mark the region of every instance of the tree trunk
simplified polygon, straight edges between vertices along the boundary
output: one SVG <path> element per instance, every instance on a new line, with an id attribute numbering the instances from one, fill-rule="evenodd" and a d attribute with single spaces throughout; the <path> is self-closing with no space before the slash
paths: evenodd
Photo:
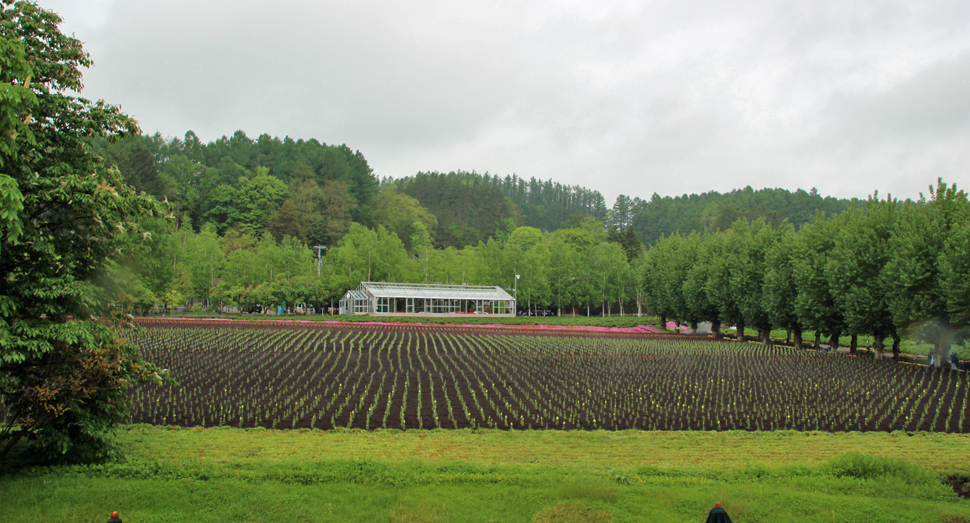
<path id="1" fill-rule="evenodd" d="M 837 351 L 838 350 L 840 341 L 839 340 L 839 335 L 840 334 L 836 333 L 831 335 L 830 340 L 830 349 L 833 353 Z"/>
<path id="2" fill-rule="evenodd" d="M 744 337 L 744 330 L 745 326 L 744 324 L 739 322 L 736 326 L 736 341 L 742 342 L 745 338 Z"/>
<path id="3" fill-rule="evenodd" d="M 852 334 L 850 340 L 850 354 L 856 354 L 857 350 L 858 342 L 858 338 L 857 334 Z"/>
<path id="4" fill-rule="evenodd" d="M 723 335 L 721 331 L 720 321 L 712 321 L 712 332 L 714 335 L 715 339 L 723 339 Z"/>
<path id="5" fill-rule="evenodd" d="M 692 320 L 690 324 L 691 332 L 691 334 L 697 334 L 698 324 L 697 320 Z"/>
<path id="6" fill-rule="evenodd" d="M 664 329 L 666 329 L 667 319 L 665 314 L 661 314 L 660 317 L 661 328 Z"/>
<path id="7" fill-rule="evenodd" d="M 899 337 L 894 337 L 892 349 L 894 361 L 898 361 L 900 354 L 900 343 L 901 341 Z"/>
<path id="8" fill-rule="evenodd" d="M 787 345 L 791 343 L 792 331 L 791 329 L 787 329 L 786 334 L 786 339 L 785 344 Z"/>
<path id="9" fill-rule="evenodd" d="M 12 435 L 7 443 L 0 452 L 0 463 L 7 455 L 14 447 L 24 436 L 24 431 L 18 431 Z"/>
<path id="10" fill-rule="evenodd" d="M 802 348 L 802 333 L 800 328 L 793 329 L 793 340 L 795 348 L 800 349 Z"/>
<path id="11" fill-rule="evenodd" d="M 762 343 L 768 346 L 771 346 L 773 342 L 770 336 L 770 329 L 763 329 L 758 333 Z"/>
<path id="12" fill-rule="evenodd" d="M 875 333 L 873 336 L 873 341 L 872 348 L 874 352 L 874 357 L 878 360 L 883 358 L 884 346 L 884 336 L 880 333 Z"/>
<path id="13" fill-rule="evenodd" d="M 819 350 L 821 347 L 821 332 L 817 330 L 815 332 L 815 339 L 813 347 L 814 349 Z"/>

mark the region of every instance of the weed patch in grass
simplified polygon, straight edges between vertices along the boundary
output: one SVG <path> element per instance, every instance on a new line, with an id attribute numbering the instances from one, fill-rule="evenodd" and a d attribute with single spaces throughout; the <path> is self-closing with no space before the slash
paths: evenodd
<path id="1" fill-rule="evenodd" d="M 415 500 L 410 497 L 405 497 L 397 506 L 390 510 L 388 515 L 391 523 L 436 523 L 448 521 L 446 508 L 443 503 L 437 501 L 419 500 Z"/>
<path id="2" fill-rule="evenodd" d="M 612 515 L 609 510 L 602 509 L 590 503 L 579 500 L 565 500 L 543 509 L 537 513 L 533 520 L 536 523 L 609 523 L 613 521 Z"/>

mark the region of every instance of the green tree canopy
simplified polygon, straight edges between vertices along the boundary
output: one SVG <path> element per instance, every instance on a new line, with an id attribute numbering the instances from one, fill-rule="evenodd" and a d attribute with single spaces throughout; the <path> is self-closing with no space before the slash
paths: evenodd
<path id="1" fill-rule="evenodd" d="M 4 3 L 0 23 L 2 61 L 14 65 L 9 71 L 4 66 L 3 79 L 8 85 L 1 100 L 0 123 L 7 131 L 0 140 L 0 161 L 4 174 L 2 209 L 8 233 L 3 239 L 0 260 L 4 277 L 0 282 L 0 390 L 6 410 L 0 434 L 0 458 L 23 438 L 34 441 L 46 456 L 103 457 L 109 448 L 106 433 L 126 414 L 128 385 L 133 382 L 160 379 L 154 368 L 140 359 L 135 348 L 117 337 L 115 330 L 103 321 L 115 308 L 105 283 L 109 260 L 134 254 L 147 235 L 140 225 L 142 218 L 163 212 L 157 202 L 125 185 L 117 170 L 109 169 L 92 151 L 87 136 L 113 137 L 138 132 L 135 122 L 116 107 L 69 95 L 82 89 L 80 68 L 92 63 L 77 39 L 65 36 L 59 30 L 60 17 L 29 2 Z M 24 123 L 26 127 L 11 123 L 10 116 Z"/>

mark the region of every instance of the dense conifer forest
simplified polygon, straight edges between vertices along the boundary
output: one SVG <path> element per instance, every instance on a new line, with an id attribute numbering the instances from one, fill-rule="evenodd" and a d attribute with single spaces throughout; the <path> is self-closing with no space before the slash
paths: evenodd
<path id="1" fill-rule="evenodd" d="M 347 231 L 351 220 L 373 228 L 382 223 L 391 228 L 388 207 L 401 207 L 401 200 L 385 194 L 402 194 L 416 200 L 420 207 L 407 212 L 428 213 L 435 218 L 423 217 L 436 247 L 473 245 L 522 225 L 550 232 L 574 226 L 583 216 L 592 217 L 622 232 L 631 227 L 640 241 L 649 246 L 663 236 L 694 231 L 727 230 L 740 216 L 752 220 L 760 217 L 776 227 L 786 219 L 797 228 L 810 221 L 817 209 L 834 216 L 861 201 L 822 197 L 817 191 L 743 188 L 722 194 L 714 191 L 673 197 L 654 194 L 648 199 L 620 194 L 611 207 L 596 189 L 565 185 L 555 181 L 458 171 L 446 173 L 422 172 L 400 179 L 377 179 L 363 154 L 344 145 L 328 145 L 315 140 L 297 140 L 260 135 L 255 141 L 240 131 L 205 144 L 190 130 L 183 139 L 149 135 L 131 137 L 111 143 L 99 138 L 93 144 L 109 165 L 116 165 L 131 186 L 172 204 L 177 215 L 189 219 L 197 232 L 205 223 L 213 223 L 221 235 L 234 226 L 249 231 L 268 229 L 278 237 L 291 236 L 316 244 L 333 244 Z M 394 230 L 407 244 L 411 231 Z"/>

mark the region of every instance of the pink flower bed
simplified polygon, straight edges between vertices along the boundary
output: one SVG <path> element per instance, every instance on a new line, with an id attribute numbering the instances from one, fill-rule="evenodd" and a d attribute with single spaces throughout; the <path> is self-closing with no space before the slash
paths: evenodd
<path id="1" fill-rule="evenodd" d="M 512 325 L 490 324 L 469 324 L 449 325 L 414 323 L 390 322 L 353 322 L 329 320 L 320 321 L 302 320 L 247 320 L 227 318 L 152 318 L 153 321 L 189 321 L 208 322 L 270 321 L 281 324 L 322 324 L 342 325 L 395 326 L 399 327 L 406 326 L 429 326 L 502 329 L 579 332 L 626 334 L 660 334 L 664 332 L 651 325 L 641 325 L 629 328 L 613 327 L 579 326 L 553 325 Z"/>

